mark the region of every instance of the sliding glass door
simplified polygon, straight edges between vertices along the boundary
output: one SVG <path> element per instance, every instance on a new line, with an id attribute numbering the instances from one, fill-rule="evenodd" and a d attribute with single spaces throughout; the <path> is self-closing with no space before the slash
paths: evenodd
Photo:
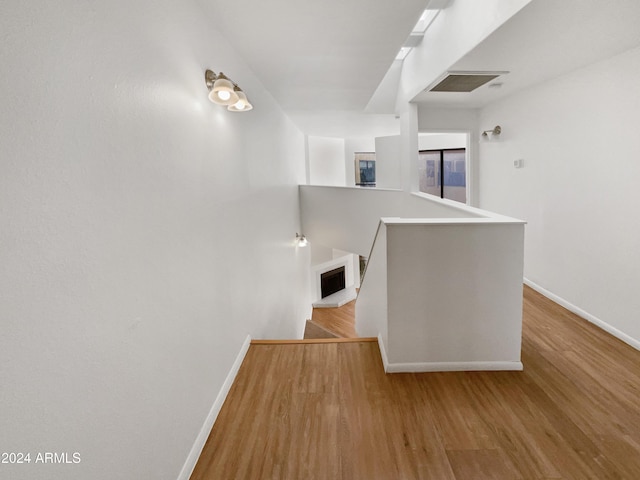
<path id="1" fill-rule="evenodd" d="M 431 194 L 443 198 L 454 200 L 462 203 L 466 203 L 466 153 L 465 149 L 444 149 L 440 150 L 424 150 L 419 152 L 418 174 L 419 176 L 419 190 L 424 193 Z"/>

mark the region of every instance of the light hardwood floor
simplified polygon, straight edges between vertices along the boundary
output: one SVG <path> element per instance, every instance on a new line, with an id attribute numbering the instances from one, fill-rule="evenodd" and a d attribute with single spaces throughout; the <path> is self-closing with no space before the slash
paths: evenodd
<path id="1" fill-rule="evenodd" d="M 524 299 L 523 372 L 475 372 L 384 375 L 376 342 L 252 345 L 193 473 L 192 480 L 233 479 L 367 479 L 501 480 L 520 479 L 640 479 L 640 353 L 526 287 Z"/>
<path id="2" fill-rule="evenodd" d="M 314 308 L 312 314 L 312 322 L 340 337 L 349 338 L 357 338 L 357 334 L 355 328 L 355 306 L 356 302 L 355 300 L 340 307 L 334 308 Z"/>

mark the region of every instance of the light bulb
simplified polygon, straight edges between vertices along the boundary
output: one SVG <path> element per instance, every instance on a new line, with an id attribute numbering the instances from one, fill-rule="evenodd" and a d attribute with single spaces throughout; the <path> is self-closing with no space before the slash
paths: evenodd
<path id="1" fill-rule="evenodd" d="M 308 241 L 305 236 L 306 235 L 301 235 L 297 233 L 296 234 L 296 240 L 298 244 L 298 246 L 302 247 L 306 247 L 308 245 Z"/>
<path id="2" fill-rule="evenodd" d="M 234 92 L 237 96 L 237 100 L 227 107 L 229 111 L 240 112 L 244 112 L 252 110 L 253 107 L 249 101 L 245 94 L 240 88 L 236 86 Z"/>
<path id="3" fill-rule="evenodd" d="M 234 85 L 221 71 L 217 76 L 215 81 L 210 88 L 210 92 L 209 97 L 211 101 L 218 104 L 227 106 L 232 105 L 239 100 L 238 96 L 234 90 Z"/>

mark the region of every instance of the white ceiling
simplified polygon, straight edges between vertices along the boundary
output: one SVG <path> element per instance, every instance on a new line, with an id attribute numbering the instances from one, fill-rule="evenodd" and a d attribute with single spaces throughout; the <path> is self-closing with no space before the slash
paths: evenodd
<path id="1" fill-rule="evenodd" d="M 413 101 L 429 105 L 478 108 L 523 89 L 640 45 L 640 0 L 616 0 L 610 3 L 599 0 L 533 0 L 462 59 L 451 66 L 450 70 L 465 70 L 469 71 L 488 70 L 496 71 L 505 70 L 511 73 L 493 81 L 503 83 L 501 88 L 489 88 L 490 83 L 470 93 L 422 92 Z"/>
<path id="2" fill-rule="evenodd" d="M 396 54 L 429 1 L 423 0 L 200 0 L 216 26 L 226 37 L 301 130 L 310 135 L 346 137 L 391 135 L 399 133 L 399 123 L 392 113 L 395 94 L 386 99 L 374 93 L 392 65 Z M 508 70 L 509 74 L 497 80 L 504 84 L 498 89 L 483 86 L 471 93 L 421 93 L 413 100 L 426 105 L 478 108 L 525 88 L 628 49 L 640 44 L 640 0 L 534 0 L 468 54 L 451 66 L 449 70 Z M 400 74 L 397 62 L 385 81 L 396 84 Z M 377 106 L 368 110 L 389 113 L 376 115 L 363 113 L 370 100 Z"/>
<path id="3" fill-rule="evenodd" d="M 345 120 L 363 111 L 428 2 L 427 0 L 200 0 L 215 24 L 249 65 L 283 108 L 306 133 L 319 134 L 324 124 L 337 135 L 347 132 L 346 125 L 327 125 L 338 111 Z M 364 120 L 393 124 L 392 117 Z"/>
<path id="4" fill-rule="evenodd" d="M 283 108 L 301 110 L 351 110 L 364 108 L 392 62 L 428 2 L 424 0 L 202 0 L 210 9 L 214 21 L 233 46 L 248 63 Z"/>

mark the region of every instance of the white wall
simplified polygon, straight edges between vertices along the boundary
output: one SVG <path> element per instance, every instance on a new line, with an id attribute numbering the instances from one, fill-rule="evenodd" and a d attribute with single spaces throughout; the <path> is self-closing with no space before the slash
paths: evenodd
<path id="1" fill-rule="evenodd" d="M 402 187 L 401 168 L 401 136 L 387 136 L 385 137 L 377 137 L 375 140 L 376 164 L 376 188 L 390 188 L 399 189 Z"/>
<path id="2" fill-rule="evenodd" d="M 495 216 L 482 218 L 426 220 L 382 219 L 356 304 L 356 329 L 360 336 L 378 336 L 385 369 L 389 372 L 467 370 L 522 370 L 520 359 L 522 324 L 522 281 L 524 225 L 517 220 Z"/>
<path id="3" fill-rule="evenodd" d="M 479 130 L 479 121 L 478 117 L 479 113 L 478 109 L 433 107 L 418 104 L 418 127 L 420 132 L 430 132 L 434 133 L 438 132 L 445 133 L 465 131 L 475 132 Z M 479 137 L 475 137 L 476 141 Z"/>
<path id="4" fill-rule="evenodd" d="M 375 244 L 368 259 L 365 276 L 359 292 L 355 307 L 356 311 L 356 333 L 362 337 L 381 337 L 381 352 L 385 357 L 384 345 L 388 345 L 387 324 L 388 319 L 387 310 L 388 305 L 387 300 L 388 291 L 387 286 L 387 260 L 386 227 L 383 223 L 379 223 L 379 228 L 375 233 Z"/>
<path id="5" fill-rule="evenodd" d="M 321 264 L 332 260 L 335 258 L 333 254 L 334 249 L 320 244 L 317 242 L 308 242 L 308 246 L 306 248 L 310 248 L 310 265 L 313 266 Z"/>
<path id="6" fill-rule="evenodd" d="M 349 256 L 351 264 L 351 268 L 349 274 L 352 276 L 346 278 L 347 285 L 352 285 L 356 288 L 360 288 L 360 270 L 359 255 L 337 249 L 333 249 L 333 257 L 334 259 L 346 256 Z"/>
<path id="7" fill-rule="evenodd" d="M 358 152 L 375 152 L 375 138 L 371 137 L 359 137 L 355 138 L 347 138 L 344 140 L 345 146 L 344 160 L 345 164 L 346 186 L 355 186 L 355 158 L 354 154 Z"/>
<path id="8" fill-rule="evenodd" d="M 246 337 L 300 337 L 308 314 L 308 250 L 293 247 L 295 232 L 300 230 L 297 184 L 304 181 L 304 138 L 194 2 L 109 1 L 49 3 L 5 2 L 0 20 L 2 76 L 0 126 L 0 326 L 0 443 L 6 452 L 80 452 L 80 465 L 1 465 L 0 477 L 18 479 L 176 479 L 204 421 Z M 228 74 L 243 87 L 256 108 L 247 114 L 234 114 L 208 102 L 203 72 L 208 67 Z"/>
<path id="9" fill-rule="evenodd" d="M 388 341 L 386 348 L 389 363 L 398 371 L 416 370 L 521 369 L 520 357 L 522 318 L 522 270 L 524 225 L 516 220 L 495 222 L 489 219 L 413 222 L 384 219 L 387 227 Z M 369 278 L 365 277 L 361 291 L 365 292 Z"/>
<path id="10" fill-rule="evenodd" d="M 300 193 L 303 229 L 309 241 L 318 243 L 368 257 L 379 221 L 381 217 L 430 218 L 452 218 L 481 217 L 482 213 L 474 211 L 457 202 L 442 200 L 426 195 L 420 197 L 396 190 L 387 190 L 363 188 L 300 186 Z"/>
<path id="11" fill-rule="evenodd" d="M 412 172 L 417 172 L 418 156 L 418 106 L 414 103 L 408 103 L 404 105 L 400 115 L 400 167 L 402 182 L 402 189 L 407 192 L 413 192 L 418 191 L 419 180 L 417 175 Z"/>
<path id="12" fill-rule="evenodd" d="M 640 281 L 640 223 L 638 219 L 640 164 L 640 141 L 639 131 L 640 92 L 637 83 L 640 72 L 640 49 L 636 48 L 627 52 L 550 81 L 485 108 L 481 113 L 482 125 L 502 125 L 503 132 L 497 141 L 480 142 L 480 205 L 485 208 L 528 220 L 525 254 L 525 276 L 596 321 L 600 320 L 617 330 L 626 340 L 640 348 L 640 297 L 637 292 Z M 515 169 L 512 162 L 517 159 L 524 159 L 524 169 Z"/>
<path id="13" fill-rule="evenodd" d="M 310 184 L 317 185 L 346 186 L 345 156 L 345 140 L 341 138 L 320 137 L 308 136 L 309 171 Z"/>
<path id="14" fill-rule="evenodd" d="M 467 144 L 467 135 L 463 133 L 441 133 L 439 134 L 423 133 L 418 134 L 418 140 L 419 150 L 434 150 L 447 149 L 466 148 Z"/>

